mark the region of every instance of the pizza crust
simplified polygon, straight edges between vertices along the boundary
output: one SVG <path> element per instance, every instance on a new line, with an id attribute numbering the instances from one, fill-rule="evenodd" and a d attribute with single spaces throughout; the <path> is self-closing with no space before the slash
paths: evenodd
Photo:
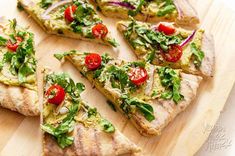
<path id="1" fill-rule="evenodd" d="M 117 155 L 140 156 L 141 154 L 140 149 L 133 143 L 128 140 L 125 136 L 118 131 L 113 132 L 115 133 L 110 134 L 94 128 L 88 128 L 84 127 L 81 123 L 79 123 L 75 126 L 74 137 L 74 144 L 64 149 L 60 148 L 53 137 L 51 135 L 44 133 L 43 144 L 43 151 L 44 151 L 43 155 L 46 156 L 65 156 L 63 155 L 70 156 L 94 156 L 92 155 L 101 156 L 119 156 Z"/>
<path id="2" fill-rule="evenodd" d="M 32 90 L 22 87 L 10 86 L 0 83 L 0 106 L 12 110 L 12 111 L 16 111 L 26 116 L 38 116 L 39 114 L 39 110 L 38 95 L 36 91 Z"/>

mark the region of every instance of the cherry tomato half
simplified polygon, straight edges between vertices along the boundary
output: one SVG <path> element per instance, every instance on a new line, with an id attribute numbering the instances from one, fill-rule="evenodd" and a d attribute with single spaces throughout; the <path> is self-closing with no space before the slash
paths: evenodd
<path id="1" fill-rule="evenodd" d="M 171 27 L 172 26 L 167 26 L 161 23 L 160 23 L 157 29 L 159 32 L 162 32 L 166 35 L 170 35 L 175 33 L 175 28 Z"/>
<path id="2" fill-rule="evenodd" d="M 55 84 L 57 85 L 53 85 L 46 91 L 46 95 L 48 98 L 48 103 L 54 104 L 58 105 L 62 103 L 65 98 L 65 92 L 63 88 L 59 85 Z"/>
<path id="3" fill-rule="evenodd" d="M 102 59 L 100 55 L 95 53 L 90 53 L 92 54 L 88 54 L 85 59 L 85 63 L 88 69 L 93 70 L 94 70 L 100 67 L 101 65 Z"/>
<path id="4" fill-rule="evenodd" d="M 65 9 L 64 14 L 64 18 L 69 22 L 73 22 L 74 18 L 74 15 L 73 15 L 75 12 L 77 8 L 77 6 L 76 5 L 73 5 L 69 6 Z"/>
<path id="5" fill-rule="evenodd" d="M 148 76 L 146 69 L 139 67 L 135 67 L 137 68 L 132 68 L 129 73 L 128 76 L 129 74 L 129 79 L 136 85 L 140 85 L 142 84 L 147 80 Z"/>
<path id="6" fill-rule="evenodd" d="M 7 48 L 15 52 L 17 49 L 19 45 L 23 40 L 21 37 L 15 37 L 16 41 L 14 44 L 9 40 L 7 43 Z"/>
<path id="7" fill-rule="evenodd" d="M 96 24 L 92 29 L 92 34 L 97 38 L 103 38 L 108 34 L 108 30 L 106 26 L 104 24 L 100 23 L 98 24 Z"/>
<path id="8" fill-rule="evenodd" d="M 182 47 L 178 45 L 171 45 L 169 48 L 168 52 L 163 52 L 163 50 L 161 50 L 161 53 L 164 59 L 169 62 L 178 62 L 176 61 L 180 60 L 181 57 L 183 52 L 182 51 Z"/>

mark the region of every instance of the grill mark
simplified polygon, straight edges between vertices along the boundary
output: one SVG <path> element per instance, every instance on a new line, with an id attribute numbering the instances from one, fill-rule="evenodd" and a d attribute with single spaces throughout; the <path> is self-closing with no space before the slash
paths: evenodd
<path id="1" fill-rule="evenodd" d="M 95 155 L 101 155 L 100 143 L 98 139 L 97 133 L 97 129 L 94 129 L 94 133 L 93 137 L 94 135 L 95 146 L 96 144 L 95 149 Z"/>
<path id="2" fill-rule="evenodd" d="M 84 150 L 82 142 L 82 134 L 81 136 L 82 133 L 79 127 L 77 127 L 77 133 L 75 137 L 76 142 L 77 146 L 76 144 L 76 150 L 77 148 L 76 152 L 78 156 L 84 156 L 85 154 L 84 155 Z"/>
<path id="3" fill-rule="evenodd" d="M 6 101 L 7 105 L 7 109 L 8 108 L 12 110 L 21 112 L 19 108 L 16 107 L 16 105 L 12 99 L 10 89 L 9 88 L 11 87 L 9 87 L 5 85 L 4 84 L 4 89 L 6 89 L 6 96 L 3 101 L 5 103 Z"/>

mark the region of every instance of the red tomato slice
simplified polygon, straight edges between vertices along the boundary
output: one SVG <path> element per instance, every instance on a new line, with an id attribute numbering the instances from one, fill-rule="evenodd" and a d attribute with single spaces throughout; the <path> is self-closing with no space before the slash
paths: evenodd
<path id="1" fill-rule="evenodd" d="M 176 61 L 180 60 L 181 57 L 183 52 L 182 51 L 182 47 L 178 45 L 171 45 L 169 48 L 168 52 L 163 52 L 163 50 L 160 50 L 163 57 L 166 61 L 171 62 L 178 62 Z"/>
<path id="2" fill-rule="evenodd" d="M 7 48 L 15 52 L 17 49 L 19 45 L 23 40 L 21 37 L 15 37 L 16 41 L 17 42 L 13 44 L 10 40 L 7 42 Z"/>
<path id="3" fill-rule="evenodd" d="M 92 28 L 92 34 L 97 38 L 103 38 L 108 34 L 108 30 L 106 26 L 104 24 L 100 23 L 96 25 Z"/>
<path id="4" fill-rule="evenodd" d="M 100 55 L 95 53 L 90 53 L 92 54 L 88 54 L 85 59 L 85 63 L 88 69 L 93 70 L 94 70 L 100 67 L 101 65 L 102 59 Z"/>
<path id="5" fill-rule="evenodd" d="M 69 22 L 73 22 L 74 18 L 73 15 L 75 12 L 77 8 L 77 6 L 75 5 L 71 5 L 73 6 L 69 6 L 65 9 L 64 14 L 64 18 Z"/>
<path id="6" fill-rule="evenodd" d="M 46 91 L 46 95 L 48 98 L 48 103 L 59 105 L 60 104 L 64 101 L 65 97 L 65 92 L 63 88 L 59 85 L 53 85 Z"/>
<path id="7" fill-rule="evenodd" d="M 136 85 L 140 85 L 142 84 L 147 80 L 148 76 L 146 69 L 139 67 L 135 67 L 137 68 L 132 68 L 129 73 L 128 76 L 129 74 L 129 79 Z"/>
<path id="8" fill-rule="evenodd" d="M 172 26 L 167 26 L 161 23 L 160 23 L 157 29 L 159 32 L 162 32 L 166 35 L 170 35 L 175 33 L 175 28 L 171 27 Z"/>

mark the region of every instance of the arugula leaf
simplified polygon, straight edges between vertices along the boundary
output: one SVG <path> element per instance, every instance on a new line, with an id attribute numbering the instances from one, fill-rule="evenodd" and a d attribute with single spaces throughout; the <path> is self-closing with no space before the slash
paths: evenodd
<path id="1" fill-rule="evenodd" d="M 203 51 L 202 51 L 198 48 L 197 47 L 195 43 L 191 43 L 190 45 L 192 53 L 193 53 L 193 60 L 194 58 L 193 62 L 194 64 L 198 69 L 200 67 L 203 59 L 204 59 L 205 55 Z"/>
<path id="2" fill-rule="evenodd" d="M 115 128 L 112 123 L 111 124 L 108 120 L 104 119 L 101 119 L 100 124 L 103 128 L 104 131 L 108 133 L 112 133 L 115 132 Z"/>
<path id="3" fill-rule="evenodd" d="M 127 96 L 122 96 L 123 102 L 120 106 L 123 111 L 128 115 L 133 112 L 133 106 L 135 106 L 144 116 L 147 120 L 151 122 L 152 121 L 155 119 L 153 107 L 150 105 L 146 103 L 135 98 L 131 98 L 126 95 Z"/>
<path id="4" fill-rule="evenodd" d="M 162 6 L 158 9 L 160 10 L 157 12 L 157 16 L 161 17 L 166 15 L 170 14 L 176 10 L 176 8 L 174 4 L 173 0 L 157 0 L 158 6 Z"/>
<path id="5" fill-rule="evenodd" d="M 157 12 L 157 16 L 161 17 L 166 15 L 169 14 L 170 14 L 177 9 L 175 7 L 174 5 L 168 5 L 162 8 Z"/>
<path id="6" fill-rule="evenodd" d="M 139 0 L 139 2 L 137 8 L 134 10 L 129 10 L 128 13 L 130 16 L 136 16 L 141 10 L 141 9 L 145 2 L 144 0 Z"/>
<path id="7" fill-rule="evenodd" d="M 6 45 L 7 39 L 3 38 L 5 37 L 0 36 L 0 46 L 5 46 Z"/>
<path id="8" fill-rule="evenodd" d="M 51 4 L 52 6 L 53 1 L 51 0 L 41 0 L 40 5 L 42 8 L 47 9 Z"/>
<path id="9" fill-rule="evenodd" d="M 60 61 L 66 56 L 69 55 L 74 54 L 77 52 L 74 50 L 70 50 L 72 51 L 61 53 L 63 54 L 54 54 L 54 57 Z"/>
<path id="10" fill-rule="evenodd" d="M 108 39 L 108 41 L 107 39 L 108 43 L 115 47 L 119 46 L 119 43 L 114 39 Z"/>
<path id="11" fill-rule="evenodd" d="M 181 82 L 179 74 L 173 69 L 172 69 L 168 67 L 160 67 L 158 70 L 159 75 L 160 77 L 161 83 L 167 90 L 161 94 L 161 98 L 169 100 L 169 99 L 173 99 L 173 100 L 176 104 L 184 98 L 183 95 L 180 94 L 180 84 Z"/>

